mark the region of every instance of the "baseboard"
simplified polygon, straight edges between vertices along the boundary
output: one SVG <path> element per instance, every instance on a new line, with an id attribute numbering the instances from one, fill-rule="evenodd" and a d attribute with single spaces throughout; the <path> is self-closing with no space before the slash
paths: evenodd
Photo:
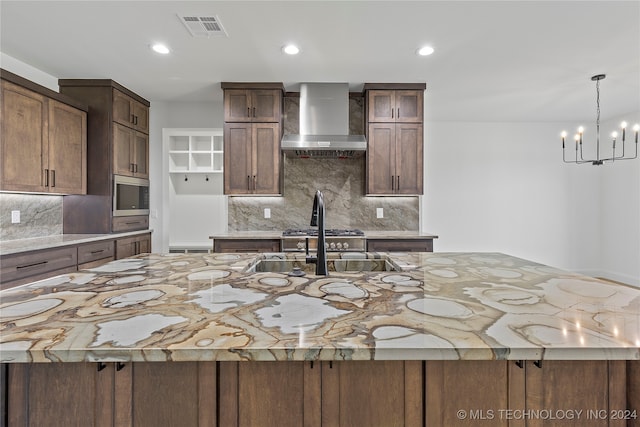
<path id="1" fill-rule="evenodd" d="M 599 270 L 578 270 L 577 272 L 588 276 L 601 279 L 610 281 L 621 284 L 628 285 L 640 288 L 640 277 L 635 277 L 628 275 L 613 272 L 609 271 Z"/>

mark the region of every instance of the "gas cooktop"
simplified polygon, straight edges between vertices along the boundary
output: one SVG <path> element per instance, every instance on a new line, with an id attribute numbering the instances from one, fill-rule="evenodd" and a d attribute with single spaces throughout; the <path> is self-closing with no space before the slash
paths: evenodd
<path id="1" fill-rule="evenodd" d="M 325 236 L 364 236 L 364 232 L 358 229 L 325 229 Z M 315 229 L 287 229 L 283 231 L 283 236 L 318 236 L 318 230 L 314 228 Z"/>

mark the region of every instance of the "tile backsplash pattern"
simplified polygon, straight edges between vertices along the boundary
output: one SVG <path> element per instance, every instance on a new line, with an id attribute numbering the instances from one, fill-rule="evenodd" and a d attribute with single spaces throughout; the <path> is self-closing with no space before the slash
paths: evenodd
<path id="1" fill-rule="evenodd" d="M 14 240 L 26 238 L 39 237 L 62 234 L 63 230 L 63 196 L 52 196 L 46 195 L 24 194 L 0 193 L 0 241 Z M 12 224 L 11 219 L 11 212 L 15 210 L 20 211 L 20 223 Z"/>
<path id="2" fill-rule="evenodd" d="M 316 190 L 322 190 L 325 200 L 326 228 L 357 228 L 365 230 L 419 230 L 419 197 L 364 197 L 365 158 L 341 159 L 306 159 L 284 157 L 284 190 L 283 197 L 229 197 L 228 210 L 228 227 L 230 232 L 238 231 L 269 230 L 280 231 L 289 228 L 309 228 L 313 199 Z M 285 97 L 284 104 L 284 134 L 297 134 L 299 130 L 299 97 Z M 349 134 L 364 134 L 364 99 L 360 97 L 351 97 L 349 101 Z M 384 218 L 378 220 L 376 208 L 383 208 Z M 270 209 L 271 219 L 264 218 L 264 208 Z"/>

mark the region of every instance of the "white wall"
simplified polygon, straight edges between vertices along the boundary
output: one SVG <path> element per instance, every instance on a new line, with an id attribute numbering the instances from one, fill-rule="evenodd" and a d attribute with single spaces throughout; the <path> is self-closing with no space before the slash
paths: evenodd
<path id="1" fill-rule="evenodd" d="M 600 227 L 601 231 L 601 243 L 600 247 L 601 271 L 602 276 L 627 283 L 631 283 L 640 286 L 640 160 L 616 162 L 601 168 L 601 206 L 602 211 Z M 628 131 L 634 123 L 640 123 L 640 111 L 635 114 L 629 114 L 604 123 L 602 128 L 606 130 L 605 136 L 623 120 L 629 123 Z M 625 151 L 635 153 L 635 144 L 629 144 L 633 139 L 633 133 L 629 132 Z M 605 140 L 606 154 L 610 154 L 611 140 L 608 136 Z M 618 154 L 620 141 L 618 141 L 616 150 Z"/>
<path id="2" fill-rule="evenodd" d="M 640 257 L 640 212 L 639 161 L 610 163 L 600 166 L 563 164 L 559 134 L 563 127 L 569 130 L 577 126 L 557 123 L 501 123 L 431 122 L 425 124 L 425 195 L 422 201 L 423 229 L 440 235 L 435 244 L 435 251 L 498 251 L 562 268 L 640 285 L 639 263 Z M 607 123 L 601 127 L 609 134 Z"/>

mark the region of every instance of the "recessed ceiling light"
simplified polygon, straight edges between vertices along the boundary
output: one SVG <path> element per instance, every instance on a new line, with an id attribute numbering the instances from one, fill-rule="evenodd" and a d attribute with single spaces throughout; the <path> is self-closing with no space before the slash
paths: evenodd
<path id="1" fill-rule="evenodd" d="M 158 53 L 162 54 L 166 54 L 170 53 L 170 52 L 169 48 L 165 45 L 160 43 L 156 43 L 151 46 L 152 50 L 153 50 Z"/>
<path id="2" fill-rule="evenodd" d="M 287 45 L 283 46 L 282 51 L 287 54 L 290 55 L 295 55 L 299 53 L 300 51 L 300 49 L 296 46 L 292 44 Z"/>
<path id="3" fill-rule="evenodd" d="M 425 46 L 421 48 L 419 48 L 416 52 L 417 54 L 421 56 L 426 56 L 431 55 L 434 51 L 435 50 L 431 47 L 429 46 Z"/>

